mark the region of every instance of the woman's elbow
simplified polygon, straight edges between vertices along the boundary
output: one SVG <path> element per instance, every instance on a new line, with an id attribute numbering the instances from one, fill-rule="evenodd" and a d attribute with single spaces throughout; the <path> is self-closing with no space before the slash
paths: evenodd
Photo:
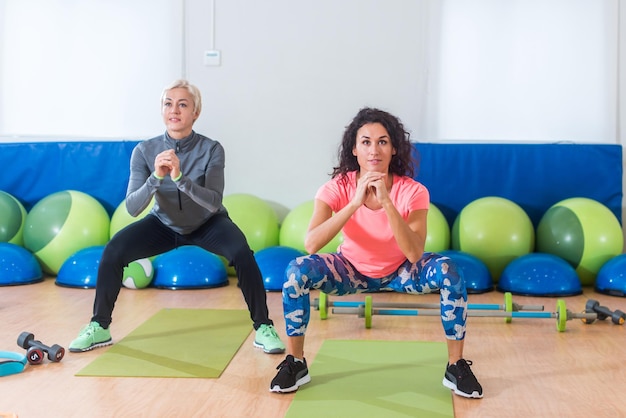
<path id="1" fill-rule="evenodd" d="M 126 205 L 126 209 L 129 215 L 134 218 L 138 216 L 138 215 L 142 212 L 135 209 L 136 208 L 131 208 L 127 202 Z"/>
<path id="2" fill-rule="evenodd" d="M 305 237 L 304 242 L 304 248 L 308 254 L 313 254 L 317 252 L 321 247 L 317 241 L 312 237 L 308 233 Z"/>
<path id="3" fill-rule="evenodd" d="M 419 261 L 420 257 L 411 256 L 407 258 L 408 261 L 412 264 L 418 263 L 416 262 Z"/>
<path id="4" fill-rule="evenodd" d="M 306 251 L 308 254 L 312 254 L 316 253 L 319 249 L 319 248 L 321 248 L 306 240 L 305 239 L 304 247 Z"/>
<path id="5" fill-rule="evenodd" d="M 423 252 L 423 249 L 419 251 L 413 251 L 407 256 L 407 260 L 411 263 L 414 264 L 418 262 L 423 256 L 424 250 Z"/>

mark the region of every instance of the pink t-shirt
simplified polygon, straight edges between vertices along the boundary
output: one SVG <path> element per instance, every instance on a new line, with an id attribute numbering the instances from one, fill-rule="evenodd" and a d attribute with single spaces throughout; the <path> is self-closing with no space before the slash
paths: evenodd
<path id="1" fill-rule="evenodd" d="M 368 277 L 381 278 L 394 272 L 406 259 L 395 240 L 384 209 L 372 210 L 363 205 L 351 216 L 342 229 L 343 241 L 339 248 L 340 252 L 355 266 L 357 270 Z M 407 220 L 412 211 L 429 208 L 429 193 L 425 186 L 409 177 L 394 175 L 393 185 L 389 193 L 391 200 L 403 219 Z M 315 198 L 325 202 L 336 213 L 350 202 L 356 191 L 356 171 L 347 173 L 346 182 L 341 175 L 333 178 L 320 187 L 316 194 Z"/>

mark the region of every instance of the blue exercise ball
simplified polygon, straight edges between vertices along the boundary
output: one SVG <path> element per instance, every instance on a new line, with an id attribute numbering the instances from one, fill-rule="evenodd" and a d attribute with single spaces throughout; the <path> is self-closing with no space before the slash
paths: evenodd
<path id="1" fill-rule="evenodd" d="M 104 248 L 103 244 L 102 246 L 93 246 L 82 249 L 71 255 L 61 266 L 56 278 L 55 284 L 65 287 L 82 288 L 86 289 L 95 288 L 97 280 L 98 269 Z"/>
<path id="2" fill-rule="evenodd" d="M 444 250 L 437 253 L 443 255 L 450 257 L 462 271 L 466 284 L 466 288 L 468 293 L 478 294 L 488 292 L 494 290 L 494 283 L 490 272 L 486 264 L 477 257 L 471 254 L 457 250 Z"/>
<path id="3" fill-rule="evenodd" d="M 622 254 L 612 258 L 601 267 L 596 278 L 594 287 L 597 292 L 614 296 L 626 297 L 626 254 Z"/>
<path id="4" fill-rule="evenodd" d="M 41 267 L 33 254 L 28 250 L 21 246 L 16 244 L 4 242 L 0 244 L 0 286 L 29 284 L 43 281 L 43 275 Z"/>
<path id="5" fill-rule="evenodd" d="M 154 259 L 154 277 L 152 283 L 154 287 L 174 290 L 181 289 L 191 289 L 214 288 L 228 285 L 228 278 L 227 271 L 220 257 L 199 247 L 198 246 L 182 246 L 158 256 Z"/>
<path id="6" fill-rule="evenodd" d="M 505 267 L 497 286 L 499 291 L 520 295 L 544 296 L 550 297 L 578 295 L 582 293 L 582 287 L 575 269 L 565 260 L 555 255 L 547 253 L 530 253 L 514 260 Z"/>
<path id="7" fill-rule="evenodd" d="M 283 286 L 285 270 L 290 261 L 298 257 L 305 255 L 305 253 L 297 249 L 286 246 L 271 246 L 255 253 L 255 258 L 260 269 L 263 278 L 264 286 L 267 291 L 281 291 Z"/>

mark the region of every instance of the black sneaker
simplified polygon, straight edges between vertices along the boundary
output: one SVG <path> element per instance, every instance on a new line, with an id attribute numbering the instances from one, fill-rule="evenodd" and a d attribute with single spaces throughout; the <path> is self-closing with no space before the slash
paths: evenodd
<path id="1" fill-rule="evenodd" d="M 302 361 L 296 361 L 292 355 L 287 355 L 285 359 L 276 367 L 279 371 L 272 381 L 270 387 L 270 392 L 275 392 L 286 393 L 296 391 L 301 386 L 311 381 L 306 362 L 306 358 Z"/>
<path id="2" fill-rule="evenodd" d="M 454 391 L 455 394 L 468 398 L 483 398 L 483 393 L 482 388 L 470 368 L 472 362 L 461 359 L 452 365 L 448 364 L 446 370 L 443 381 L 444 386 Z"/>

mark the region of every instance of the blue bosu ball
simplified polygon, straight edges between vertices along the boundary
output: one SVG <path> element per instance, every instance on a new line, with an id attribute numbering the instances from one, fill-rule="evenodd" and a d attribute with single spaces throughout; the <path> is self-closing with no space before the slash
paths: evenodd
<path id="1" fill-rule="evenodd" d="M 595 291 L 614 296 L 626 297 L 626 254 L 622 254 L 612 258 L 604 264 L 603 264 L 598 273 L 595 282 Z"/>
<path id="2" fill-rule="evenodd" d="M 97 280 L 98 269 L 104 248 L 104 246 L 91 246 L 78 251 L 71 255 L 61 266 L 56 278 L 55 284 L 65 287 L 82 288 L 86 289 L 95 288 Z"/>
<path id="3" fill-rule="evenodd" d="M 43 275 L 41 267 L 32 253 L 23 247 L 12 243 L 0 243 L 0 286 L 29 284 L 43 281 Z"/>
<path id="4" fill-rule="evenodd" d="M 286 246 L 272 246 L 263 249 L 255 253 L 255 258 L 262 274 L 265 289 L 268 291 L 281 291 L 284 280 L 284 274 L 289 262 L 298 257 L 305 255 L 305 253 L 297 249 Z"/>
<path id="5" fill-rule="evenodd" d="M 543 296 L 550 297 L 578 295 L 582 293 L 581 282 L 575 270 L 568 262 L 556 255 L 545 253 L 530 253 L 514 260 L 506 266 L 498 282 L 497 289 L 502 292 L 508 292 L 519 295 Z"/>
<path id="6" fill-rule="evenodd" d="M 153 263 L 155 268 L 152 286 L 159 288 L 175 290 L 180 289 L 191 289 L 214 288 L 228 285 L 228 276 L 226 268 L 222 260 L 218 256 L 199 247 L 195 246 L 182 246 L 156 257 Z"/>
<path id="7" fill-rule="evenodd" d="M 477 257 L 469 253 L 458 250 L 444 250 L 437 253 L 451 258 L 462 271 L 466 284 L 467 293 L 476 294 L 488 292 L 494 290 L 493 280 L 490 272 L 486 264 Z"/>

